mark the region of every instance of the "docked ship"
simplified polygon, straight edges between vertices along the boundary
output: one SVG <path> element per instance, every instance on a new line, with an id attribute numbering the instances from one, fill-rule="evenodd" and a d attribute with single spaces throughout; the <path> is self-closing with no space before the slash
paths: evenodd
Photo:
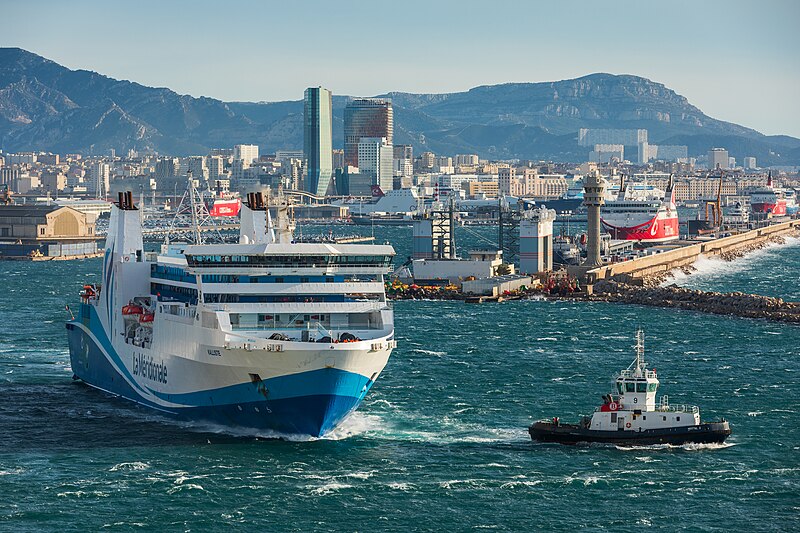
<path id="1" fill-rule="evenodd" d="M 226 199 L 219 198 L 214 201 L 209 213 L 210 216 L 219 217 L 233 217 L 238 216 L 241 208 L 241 202 L 240 198 Z"/>
<path id="2" fill-rule="evenodd" d="M 551 420 L 538 421 L 529 427 L 529 434 L 534 441 L 568 444 L 587 443 L 604 443 L 627 446 L 660 444 L 723 443 L 731 433 L 729 423 L 723 419 L 716 422 L 701 422 L 699 408 L 695 406 L 670 404 L 667 396 L 661 396 L 660 402 L 656 403 L 656 394 L 659 384 L 655 369 L 648 371 L 644 356 L 644 335 L 641 329 L 637 331 L 636 357 L 632 364 L 616 376 L 612 392 L 603 396 L 603 404 L 596 408 L 592 416 L 583 417 L 578 424 L 563 424 L 556 416 Z"/>
<path id="3" fill-rule="evenodd" d="M 601 209 L 601 221 L 604 228 L 614 240 L 633 240 L 650 243 L 656 243 L 679 239 L 679 222 L 677 208 L 675 202 L 674 183 L 671 176 L 666 191 L 661 191 L 653 187 L 632 188 L 624 185 L 620 188 L 616 199 L 606 202 Z"/>
<path id="4" fill-rule="evenodd" d="M 102 271 L 102 285 L 85 285 L 78 314 L 66 323 L 74 378 L 98 389 L 183 419 L 274 431 L 283 434 L 320 436 L 330 431 L 358 407 L 383 370 L 395 345 L 393 312 L 384 294 L 384 275 L 389 272 L 394 250 L 390 245 L 295 243 L 287 206 L 267 207 L 261 194 L 250 194 L 241 209 L 241 226 L 238 244 L 174 243 L 164 245 L 160 253 L 144 251 L 139 212 L 128 191 L 113 205 Z"/>
<path id="5" fill-rule="evenodd" d="M 764 187 L 760 187 L 754 190 L 750 194 L 750 209 L 753 214 L 770 214 L 774 216 L 782 216 L 787 215 L 787 203 L 784 190 L 775 187 L 774 188 L 771 173 L 768 178 L 767 183 Z M 794 202 L 794 208 L 797 202 Z"/>
<path id="6" fill-rule="evenodd" d="M 372 212 L 364 215 L 351 215 L 351 221 L 357 225 L 376 225 L 399 226 L 413 226 L 414 216 L 408 213 L 397 213 L 393 214 L 376 212 Z"/>
<path id="7" fill-rule="evenodd" d="M 734 205 L 729 207 L 724 218 L 726 224 L 730 226 L 746 226 L 749 222 L 750 213 L 747 205 L 737 201 Z"/>

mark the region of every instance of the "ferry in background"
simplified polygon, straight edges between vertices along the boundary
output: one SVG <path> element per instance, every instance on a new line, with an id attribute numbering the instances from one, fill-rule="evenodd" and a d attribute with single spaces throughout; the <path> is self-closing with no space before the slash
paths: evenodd
<path id="1" fill-rule="evenodd" d="M 102 285 L 84 285 L 79 312 L 66 324 L 74 380 L 179 418 L 317 437 L 329 432 L 358 407 L 382 371 L 395 345 L 393 311 L 385 297 L 384 280 L 395 252 L 390 245 L 295 243 L 286 205 L 266 207 L 261 194 L 250 194 L 242 208 L 239 244 L 203 244 L 197 225 L 193 231 L 200 244 L 174 243 L 164 245 L 160 254 L 144 251 L 140 215 L 128 191 L 113 205 L 102 271 Z M 276 224 L 270 211 L 276 212 Z"/>
<path id="2" fill-rule="evenodd" d="M 212 208 L 209 210 L 209 214 L 214 217 L 234 217 L 238 216 L 242 205 L 241 201 L 238 197 L 233 199 L 216 199 L 213 204 Z"/>
<path id="3" fill-rule="evenodd" d="M 567 192 L 558 199 L 537 200 L 537 204 L 545 205 L 547 208 L 555 210 L 558 215 L 564 215 L 585 214 L 586 210 L 583 204 L 584 194 L 583 181 L 583 177 L 574 177 L 569 183 Z M 612 200 L 616 197 L 618 192 L 616 184 L 610 184 L 605 190 L 605 198 L 607 201 Z"/>
<path id="4" fill-rule="evenodd" d="M 784 189 L 784 198 L 786 202 L 786 214 L 790 216 L 796 215 L 800 210 L 800 206 L 797 202 L 797 195 L 795 190 L 787 188 L 788 189 Z"/>
<path id="5" fill-rule="evenodd" d="M 750 194 L 750 206 L 752 214 L 770 214 L 774 216 L 783 216 L 788 214 L 789 209 L 784 189 L 774 188 L 771 173 L 768 178 L 766 186 L 753 190 Z M 792 200 L 792 205 L 791 210 L 797 213 L 797 206 L 794 194 L 791 194 Z"/>
<path id="6" fill-rule="evenodd" d="M 347 199 L 334 201 L 331 205 L 347 206 L 351 215 L 359 217 L 369 216 L 374 213 L 389 214 L 413 214 L 422 209 L 423 198 L 418 195 L 415 188 L 392 190 L 385 194 L 380 186 L 373 185 L 371 189 L 372 195 L 371 201 L 366 202 L 356 199 Z"/>
<path id="7" fill-rule="evenodd" d="M 674 182 L 671 176 L 666 191 L 662 191 L 652 186 L 642 185 L 627 187 L 624 183 L 620 188 L 616 199 L 607 202 L 601 209 L 601 223 L 613 240 L 634 240 L 655 243 L 679 239 L 679 223 L 677 207 L 675 203 Z"/>

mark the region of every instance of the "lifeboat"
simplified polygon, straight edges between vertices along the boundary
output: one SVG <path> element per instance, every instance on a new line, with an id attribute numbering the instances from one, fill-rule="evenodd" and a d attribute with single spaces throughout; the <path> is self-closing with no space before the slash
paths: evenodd
<path id="1" fill-rule="evenodd" d="M 81 298 L 88 299 L 93 298 L 96 294 L 94 287 L 91 285 L 84 285 L 82 292 L 80 294 Z"/>
<path id="2" fill-rule="evenodd" d="M 127 316 L 132 315 L 142 315 L 144 312 L 143 308 L 140 306 L 132 304 L 128 304 L 122 308 L 122 314 Z"/>
<path id="3" fill-rule="evenodd" d="M 154 319 L 154 314 L 152 313 L 145 313 L 140 315 L 139 322 L 142 323 L 152 323 Z"/>

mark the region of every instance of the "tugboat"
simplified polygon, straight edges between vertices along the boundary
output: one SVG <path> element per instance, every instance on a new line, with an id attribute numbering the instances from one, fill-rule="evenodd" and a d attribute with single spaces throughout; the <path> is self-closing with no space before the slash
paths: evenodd
<path id="1" fill-rule="evenodd" d="M 723 419 L 717 422 L 701 422 L 698 406 L 670 405 L 666 395 L 661 395 L 660 402 L 656 405 L 656 393 L 659 383 L 655 370 L 647 370 L 644 358 L 644 332 L 639 328 L 636 337 L 636 358 L 626 370 L 621 371 L 614 381 L 614 391 L 603 396 L 603 404 L 597 408 L 591 417 L 583 417 L 578 424 L 562 424 L 556 416 L 551 420 L 534 422 L 529 428 L 529 434 L 534 441 L 570 444 L 597 442 L 628 446 L 663 444 L 679 445 L 689 443 L 723 443 L 731 433 L 729 423 Z"/>

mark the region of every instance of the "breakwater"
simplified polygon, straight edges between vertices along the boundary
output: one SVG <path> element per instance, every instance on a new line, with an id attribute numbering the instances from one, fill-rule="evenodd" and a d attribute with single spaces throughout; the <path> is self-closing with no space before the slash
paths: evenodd
<path id="1" fill-rule="evenodd" d="M 724 293 L 696 290 L 679 287 L 675 285 L 650 287 L 629 284 L 612 280 L 602 280 L 593 285 L 594 292 L 590 299 L 597 300 L 682 309 L 722 315 L 764 319 L 794 323 L 800 323 L 800 302 L 788 302 L 778 298 L 738 292 Z"/>
<path id="2" fill-rule="evenodd" d="M 727 260 L 735 258 L 775 242 L 782 242 L 784 237 L 797 234 L 800 229 L 800 221 L 795 220 L 773 225 L 730 236 L 680 247 L 660 253 L 623 262 L 607 265 L 588 271 L 585 278 L 591 285 L 601 280 L 614 280 L 634 284 L 641 284 L 653 279 L 662 280 L 673 270 L 691 267 L 701 256 L 710 257 L 718 256 Z"/>

